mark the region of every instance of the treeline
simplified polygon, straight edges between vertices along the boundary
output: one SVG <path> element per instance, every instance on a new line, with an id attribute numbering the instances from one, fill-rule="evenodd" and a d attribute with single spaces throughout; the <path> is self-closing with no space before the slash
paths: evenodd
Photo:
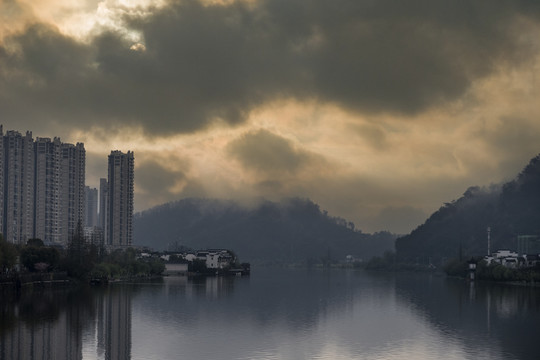
<path id="1" fill-rule="evenodd" d="M 430 263 L 426 264 L 415 262 L 403 262 L 396 256 L 395 252 L 390 251 L 386 251 L 382 256 L 377 256 L 373 257 L 367 261 L 361 263 L 357 263 L 356 266 L 367 270 L 380 271 L 406 271 L 427 272 L 438 271 L 437 267 Z"/>
<path id="2" fill-rule="evenodd" d="M 440 266 L 451 258 L 467 257 L 487 254 L 487 228 L 490 227 L 491 249 L 517 249 L 517 235 L 540 235 L 540 155 L 532 159 L 515 180 L 508 182 L 501 186 L 493 185 L 489 187 L 471 187 L 457 200 L 445 204 L 428 218 L 425 223 L 407 235 L 396 240 L 396 252 L 400 262 L 429 264 L 430 262 Z"/>
<path id="3" fill-rule="evenodd" d="M 356 265 L 366 270 L 381 271 L 406 271 L 429 272 L 442 271 L 450 276 L 465 278 L 469 278 L 469 261 L 474 260 L 476 264 L 475 279 L 480 280 L 507 282 L 515 282 L 540 283 L 540 266 L 523 268 L 511 268 L 494 262 L 489 265 L 480 257 L 473 258 L 466 260 L 460 260 L 456 258 L 449 259 L 440 269 L 432 264 L 412 263 L 407 263 L 401 262 L 395 253 L 388 251 L 381 256 L 373 257 L 369 261 Z"/>
<path id="4" fill-rule="evenodd" d="M 387 232 L 365 234 L 351 222 L 341 218 L 331 216 L 318 205 L 307 199 L 292 198 L 281 202 L 262 201 L 256 205 L 250 207 L 241 205 L 235 202 L 222 200 L 189 198 L 156 207 L 134 215 L 134 244 L 151 247 L 160 250 L 172 250 L 176 247 L 207 248 L 233 248 L 241 258 L 254 262 L 273 263 L 293 263 L 318 261 L 322 259 L 329 261 L 343 260 L 348 254 L 360 259 L 368 259 L 374 256 L 381 255 L 387 250 L 393 250 L 396 236 Z"/>
<path id="5" fill-rule="evenodd" d="M 538 266 L 530 268 L 510 268 L 497 263 L 487 264 L 487 262 L 481 259 L 475 259 L 476 265 L 475 278 L 480 280 L 503 281 L 540 282 L 540 267 Z M 444 267 L 444 270 L 447 275 L 461 277 L 465 278 L 469 276 L 469 261 L 464 260 L 460 261 L 457 259 L 450 259 Z"/>
<path id="6" fill-rule="evenodd" d="M 70 278 L 84 281 L 94 279 L 104 279 L 159 275 L 164 271 L 166 265 L 159 259 L 154 258 L 146 259 L 138 259 L 136 250 L 131 248 L 108 252 L 102 247 L 87 243 L 80 228 L 70 241 L 66 249 L 55 247 L 45 246 L 41 239 L 30 239 L 25 246 L 16 246 L 5 241 L 0 234 L 0 270 L 4 276 L 16 275 L 15 268 L 18 256 L 21 267 L 19 273 L 36 273 L 65 272 Z"/>

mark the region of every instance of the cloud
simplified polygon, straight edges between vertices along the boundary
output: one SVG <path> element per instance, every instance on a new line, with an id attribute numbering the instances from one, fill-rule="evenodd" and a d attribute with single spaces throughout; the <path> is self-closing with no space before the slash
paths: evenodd
<path id="1" fill-rule="evenodd" d="M 95 187 L 100 176 L 106 177 L 106 157 L 111 148 L 136 151 L 136 206 L 138 210 L 185 196 L 211 196 L 232 198 L 301 196 L 311 198 L 333 214 L 346 217 L 365 230 L 379 230 L 383 219 L 393 219 L 398 232 L 407 225 L 399 222 L 419 209 L 427 213 L 461 195 L 470 185 L 484 185 L 513 177 L 537 150 L 540 49 L 538 38 L 540 5 L 532 1 L 477 1 L 473 2 L 364 0 L 320 2 L 301 0 L 198 1 L 194 0 L 149 1 L 87 0 L 75 4 L 67 0 L 13 1 L 0 2 L 0 112 L 4 129 L 32 130 L 35 136 L 61 136 L 63 141 L 84 141 L 88 152 L 88 182 Z M 81 18 L 92 20 L 77 25 Z"/>
<path id="2" fill-rule="evenodd" d="M 149 192 L 155 194 L 167 194 L 171 192 L 175 184 L 185 179 L 185 175 L 179 171 L 172 171 L 152 162 L 148 162 L 138 166 L 137 171 L 138 169 L 137 185 L 141 190 L 143 192 Z"/>
<path id="3" fill-rule="evenodd" d="M 377 229 L 390 231 L 399 234 L 406 234 L 425 222 L 429 215 L 420 209 L 409 206 L 404 206 L 402 207 L 387 207 L 381 210 L 371 225 L 372 228 Z"/>
<path id="4" fill-rule="evenodd" d="M 148 206 L 153 206 L 175 200 L 187 195 L 193 192 L 193 188 L 197 188 L 196 181 L 190 178 L 184 171 L 172 169 L 169 167 L 158 164 L 160 159 L 156 159 L 159 161 L 148 160 L 144 160 L 140 163 L 136 165 L 135 177 L 136 181 L 136 201 L 144 203 Z M 200 196 L 203 194 L 199 193 L 190 195 L 196 195 Z"/>
<path id="5" fill-rule="evenodd" d="M 107 155 L 101 154 L 96 154 L 91 152 L 85 144 L 86 154 L 86 172 L 85 181 L 87 186 L 95 187 L 99 189 L 100 178 L 107 178 L 107 162 L 108 160 Z"/>
<path id="6" fill-rule="evenodd" d="M 500 62 L 517 65 L 527 62 L 535 48 L 526 34 L 528 19 L 537 20 L 539 9 L 533 2 L 498 2 L 482 1 L 469 4 L 441 1 L 413 1 L 406 5 L 388 1 L 344 1 L 322 2 L 282 0 L 204 4 L 195 0 L 171 1 L 163 6 L 130 12 L 112 8 L 123 22 L 99 33 L 81 41 L 69 37 L 53 26 L 33 23 L 20 33 L 8 36 L 0 50 L 0 103 L 5 115 L 28 125 L 40 117 L 61 125 L 87 127 L 91 124 L 139 125 L 152 134 L 188 133 L 201 130 L 218 120 L 233 125 L 245 122 L 254 109 L 282 97 L 333 103 L 351 112 L 414 114 L 463 96 L 477 78 L 487 77 Z M 133 43 L 128 33 L 140 34 L 141 42 Z"/>
<path id="7" fill-rule="evenodd" d="M 265 178 L 278 179 L 285 177 L 283 176 L 297 175 L 308 166 L 316 166 L 325 162 L 324 158 L 301 149 L 297 148 L 292 141 L 279 136 L 268 131 L 262 129 L 244 134 L 240 138 L 233 141 L 227 147 L 228 153 L 234 158 L 239 161 L 246 170 L 255 172 Z"/>
<path id="8" fill-rule="evenodd" d="M 373 148 L 377 150 L 384 150 L 388 149 L 388 143 L 387 134 L 384 128 L 376 124 L 363 124 L 357 121 L 356 123 L 349 125 L 349 129 L 354 133 L 358 134 L 362 141 L 366 143 Z"/>

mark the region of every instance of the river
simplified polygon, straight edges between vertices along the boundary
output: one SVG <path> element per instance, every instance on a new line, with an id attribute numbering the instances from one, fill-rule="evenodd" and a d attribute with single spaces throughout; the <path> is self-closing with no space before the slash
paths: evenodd
<path id="1" fill-rule="evenodd" d="M 539 359 L 540 288 L 484 283 L 471 284 L 464 281 L 431 274 L 415 274 L 371 273 L 351 270 L 291 269 L 253 268 L 251 277 L 214 277 L 191 279 L 184 277 L 167 277 L 162 280 L 119 284 L 96 287 L 23 290 L 20 294 L 3 291 L 0 301 L 0 359 L 285 359 L 525 359 Z"/>

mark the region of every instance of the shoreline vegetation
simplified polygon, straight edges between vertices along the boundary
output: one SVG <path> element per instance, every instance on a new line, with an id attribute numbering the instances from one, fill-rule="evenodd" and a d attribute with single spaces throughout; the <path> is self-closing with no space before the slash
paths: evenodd
<path id="1" fill-rule="evenodd" d="M 444 270 L 447 275 L 456 277 L 467 278 L 469 277 L 469 264 L 472 260 L 476 264 L 475 275 L 475 279 L 482 281 L 507 282 L 512 283 L 524 283 L 534 285 L 540 285 L 540 266 L 516 268 L 512 268 L 496 263 L 489 264 L 481 258 L 474 258 L 470 260 L 466 260 L 452 259 L 445 265 Z"/>
<path id="2" fill-rule="evenodd" d="M 137 255 L 137 250 L 133 248 L 119 249 L 107 252 L 104 247 L 88 243 L 82 234 L 81 226 L 69 242 L 66 248 L 47 246 L 39 239 L 30 239 L 25 246 L 15 245 L 5 241 L 0 234 L 0 286 L 19 288 L 31 285 L 45 286 L 49 284 L 80 283 L 97 283 L 118 280 L 129 280 L 135 278 L 148 278 L 161 275 L 165 268 L 164 262 L 159 259 L 140 259 Z"/>
<path id="3" fill-rule="evenodd" d="M 45 287 L 57 284 L 89 284 L 93 285 L 104 284 L 111 282 L 123 282 L 137 280 L 146 280 L 166 276 L 166 264 L 174 264 L 185 263 L 186 271 L 185 275 L 192 277 L 199 276 L 208 276 L 249 275 L 250 269 L 249 263 L 240 263 L 232 251 L 227 250 L 231 258 L 226 267 L 222 264 L 219 268 L 207 268 L 205 261 L 199 259 L 189 262 L 183 260 L 174 255 L 168 255 L 165 261 L 160 253 L 143 253 L 142 250 L 130 247 L 108 251 L 102 246 L 88 243 L 82 234 L 81 226 L 65 248 L 45 245 L 41 239 L 30 239 L 25 246 L 14 245 L 4 240 L 0 233 L 0 290 L 11 288 L 17 290 L 30 287 Z"/>
<path id="4" fill-rule="evenodd" d="M 488 264 L 482 257 L 472 258 L 467 260 L 461 259 L 449 259 L 441 269 L 431 265 L 415 264 L 400 262 L 394 253 L 387 252 L 381 257 L 375 257 L 364 263 L 359 264 L 358 267 L 369 271 L 386 271 L 395 272 L 400 271 L 423 272 L 429 272 L 445 274 L 445 276 L 466 279 L 470 278 L 469 264 L 473 261 L 476 265 L 475 274 L 475 281 L 497 282 L 502 283 L 525 284 L 536 286 L 540 286 L 540 266 L 530 267 L 512 268 L 496 263 Z"/>
<path id="5" fill-rule="evenodd" d="M 134 248 L 118 249 L 108 252 L 102 247 L 87 243 L 80 230 L 74 235 L 65 249 L 44 245 L 40 239 L 30 239 L 25 246 L 16 246 L 7 242 L 0 236 L 0 286 L 3 290 L 7 288 L 45 287 L 57 284 L 101 284 L 111 282 L 121 282 L 165 276 L 166 263 L 176 263 L 163 260 L 158 253 L 148 257 L 141 257 L 141 251 Z M 409 272 L 428 272 L 444 274 L 450 277 L 469 278 L 469 260 L 450 259 L 442 268 L 430 265 L 401 262 L 394 252 L 387 251 L 381 256 L 376 256 L 367 261 L 355 261 L 339 262 L 324 258 L 316 260 L 310 259 L 297 263 L 289 263 L 259 264 L 263 266 L 278 266 L 312 268 L 343 268 L 360 269 L 368 271 Z M 482 258 L 470 259 L 476 262 L 475 279 L 479 281 L 487 281 L 536 285 L 540 285 L 540 266 L 524 268 L 512 268 L 495 263 L 488 265 Z M 189 263 L 185 276 L 191 277 L 200 276 L 231 275 L 225 270 L 207 269 L 203 261 L 197 260 Z M 249 263 L 236 264 L 236 256 L 234 256 L 235 262 L 231 269 L 235 270 L 249 270 Z"/>

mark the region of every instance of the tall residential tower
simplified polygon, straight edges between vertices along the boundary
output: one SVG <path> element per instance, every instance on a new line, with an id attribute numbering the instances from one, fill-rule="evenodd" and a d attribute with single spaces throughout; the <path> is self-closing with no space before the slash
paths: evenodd
<path id="1" fill-rule="evenodd" d="M 106 178 L 100 178 L 99 201 L 99 219 L 98 226 L 102 229 L 103 235 L 104 244 L 108 244 L 107 238 L 108 234 L 108 229 L 107 225 L 108 219 L 108 182 Z"/>
<path id="2" fill-rule="evenodd" d="M 132 228 L 133 206 L 134 176 L 134 153 L 129 150 L 126 154 L 116 150 L 111 152 L 108 158 L 108 175 L 107 198 L 107 208 L 106 213 L 107 219 L 105 239 L 105 243 L 109 246 L 114 248 L 131 246 L 133 237 Z"/>
<path id="3" fill-rule="evenodd" d="M 75 145 L 60 142 L 60 138 L 38 138 L 34 141 L 31 131 L 23 135 L 16 131 L 8 131 L 5 135 L 0 124 L 0 231 L 8 242 L 24 245 L 29 238 L 39 238 L 48 244 L 66 245 L 79 221 L 84 221 L 85 200 L 84 195 L 85 173 L 85 150 L 82 142 Z"/>
<path id="4" fill-rule="evenodd" d="M 25 136 L 15 131 L 8 131 L 3 138 L 3 162 L 4 166 L 3 173 L 3 203 L 4 207 L 3 212 L 3 227 L 2 232 L 7 241 L 18 244 L 24 242 L 33 236 L 34 202 L 34 146 L 31 132 L 27 132 Z"/>
<path id="5" fill-rule="evenodd" d="M 98 190 L 95 188 L 91 188 L 88 186 L 85 187 L 86 197 L 86 216 L 85 227 L 93 227 L 98 226 Z"/>

